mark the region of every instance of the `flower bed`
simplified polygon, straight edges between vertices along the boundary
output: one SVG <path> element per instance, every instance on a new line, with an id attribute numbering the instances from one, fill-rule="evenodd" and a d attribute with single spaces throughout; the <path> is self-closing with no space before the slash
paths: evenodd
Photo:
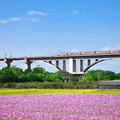
<path id="1" fill-rule="evenodd" d="M 46 94 L 48 95 L 12 95 L 0 96 L 0 119 L 4 119 L 9 120 L 7 119 L 13 120 L 11 119 L 17 120 L 17 119 L 21 120 L 28 119 L 32 120 L 30 119 L 36 120 L 34 119 L 47 120 L 74 120 L 119 120 L 120 118 L 120 95 L 118 94 L 97 94 L 99 95 L 93 94 L 54 94 L 50 95 Z"/>

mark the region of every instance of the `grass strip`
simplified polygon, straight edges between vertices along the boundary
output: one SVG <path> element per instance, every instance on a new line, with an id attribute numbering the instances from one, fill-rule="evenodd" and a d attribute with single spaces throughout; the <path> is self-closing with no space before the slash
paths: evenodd
<path id="1" fill-rule="evenodd" d="M 120 89 L 108 89 L 104 90 L 94 89 L 0 89 L 0 95 L 15 95 L 30 94 L 120 94 Z"/>

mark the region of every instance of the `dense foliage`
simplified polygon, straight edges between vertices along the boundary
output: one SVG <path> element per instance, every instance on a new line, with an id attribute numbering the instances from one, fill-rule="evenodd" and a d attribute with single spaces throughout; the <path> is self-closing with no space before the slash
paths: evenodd
<path id="1" fill-rule="evenodd" d="M 98 81 L 105 80 L 111 80 L 120 79 L 120 74 L 117 74 L 111 71 L 95 70 L 89 71 L 82 77 L 70 77 L 70 80 L 69 77 L 65 76 L 60 72 L 56 72 L 54 73 L 45 71 L 45 69 L 41 67 L 37 67 L 32 70 L 29 70 L 27 69 L 23 71 L 22 69 L 15 67 L 17 66 L 13 66 L 11 67 L 6 67 L 1 69 L 0 72 L 0 88 L 18 88 L 16 89 L 23 88 L 29 88 L 46 89 L 94 89 L 98 88 Z"/>
<path id="2" fill-rule="evenodd" d="M 103 80 L 111 80 L 120 79 L 120 72 L 119 74 L 115 74 L 117 73 L 111 71 L 95 70 L 88 71 L 83 77 L 72 77 L 69 79 L 70 78 L 66 76 L 66 77 L 60 72 L 54 72 L 56 73 L 48 72 L 43 68 L 38 66 L 32 70 L 29 70 L 27 69 L 23 71 L 22 69 L 15 67 L 17 66 L 13 66 L 11 67 L 5 67 L 0 70 L 0 83 L 17 82 L 17 83 L 30 82 L 59 82 L 68 81 L 70 80 L 75 82 L 80 81 L 89 82 L 93 82 Z"/>
<path id="3" fill-rule="evenodd" d="M 88 71 L 82 78 L 82 80 L 87 81 L 100 81 L 103 80 L 101 81 L 111 80 L 115 80 L 120 79 L 120 73 L 116 74 L 115 72 L 110 71 L 96 70 L 90 70 L 92 71 Z"/>
<path id="4" fill-rule="evenodd" d="M 40 82 L 46 81 L 51 82 L 58 82 L 62 81 L 62 78 L 60 73 L 58 72 L 54 73 L 45 71 L 46 70 L 41 67 L 37 67 L 32 70 L 29 70 L 27 69 L 24 71 L 21 69 L 14 66 L 12 67 L 6 67 L 0 70 L 0 81 L 1 83 L 12 82 L 37 82 L 35 81 Z"/>

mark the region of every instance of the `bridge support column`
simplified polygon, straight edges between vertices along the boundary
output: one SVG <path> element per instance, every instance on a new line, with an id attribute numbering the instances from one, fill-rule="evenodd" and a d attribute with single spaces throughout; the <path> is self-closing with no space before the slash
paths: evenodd
<path id="1" fill-rule="evenodd" d="M 69 72 L 72 73 L 73 73 L 73 58 L 69 58 Z"/>
<path id="2" fill-rule="evenodd" d="M 80 60 L 80 72 L 84 71 L 83 70 L 83 60 Z"/>
<path id="3" fill-rule="evenodd" d="M 4 61 L 6 63 L 6 67 L 10 67 L 11 65 L 12 60 L 9 60 L 5 58 Z"/>
<path id="4" fill-rule="evenodd" d="M 24 61 L 27 65 L 26 64 L 26 69 L 32 70 L 31 69 L 31 63 L 33 63 L 33 62 L 26 58 L 25 57 Z"/>
<path id="5" fill-rule="evenodd" d="M 91 63 L 90 59 L 89 58 L 88 61 L 88 67 Z"/>
<path id="6" fill-rule="evenodd" d="M 76 60 L 73 60 L 73 72 L 76 72 Z"/>
<path id="7" fill-rule="evenodd" d="M 73 60 L 73 58 L 70 58 L 69 61 L 69 72 L 71 73 L 76 72 L 76 60 Z"/>
<path id="8" fill-rule="evenodd" d="M 66 71 L 66 62 L 67 61 L 63 60 L 63 71 Z"/>
<path id="9" fill-rule="evenodd" d="M 59 68 L 59 61 L 56 61 L 56 67 Z"/>

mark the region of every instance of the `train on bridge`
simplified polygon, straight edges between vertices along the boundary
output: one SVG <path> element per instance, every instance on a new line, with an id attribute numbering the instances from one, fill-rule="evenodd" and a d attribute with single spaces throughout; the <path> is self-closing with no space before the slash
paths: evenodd
<path id="1" fill-rule="evenodd" d="M 118 51 L 100 51 L 86 52 L 72 52 L 68 53 L 64 52 L 58 53 L 57 56 L 61 56 L 72 55 L 88 55 L 101 54 L 120 54 L 120 50 Z"/>

